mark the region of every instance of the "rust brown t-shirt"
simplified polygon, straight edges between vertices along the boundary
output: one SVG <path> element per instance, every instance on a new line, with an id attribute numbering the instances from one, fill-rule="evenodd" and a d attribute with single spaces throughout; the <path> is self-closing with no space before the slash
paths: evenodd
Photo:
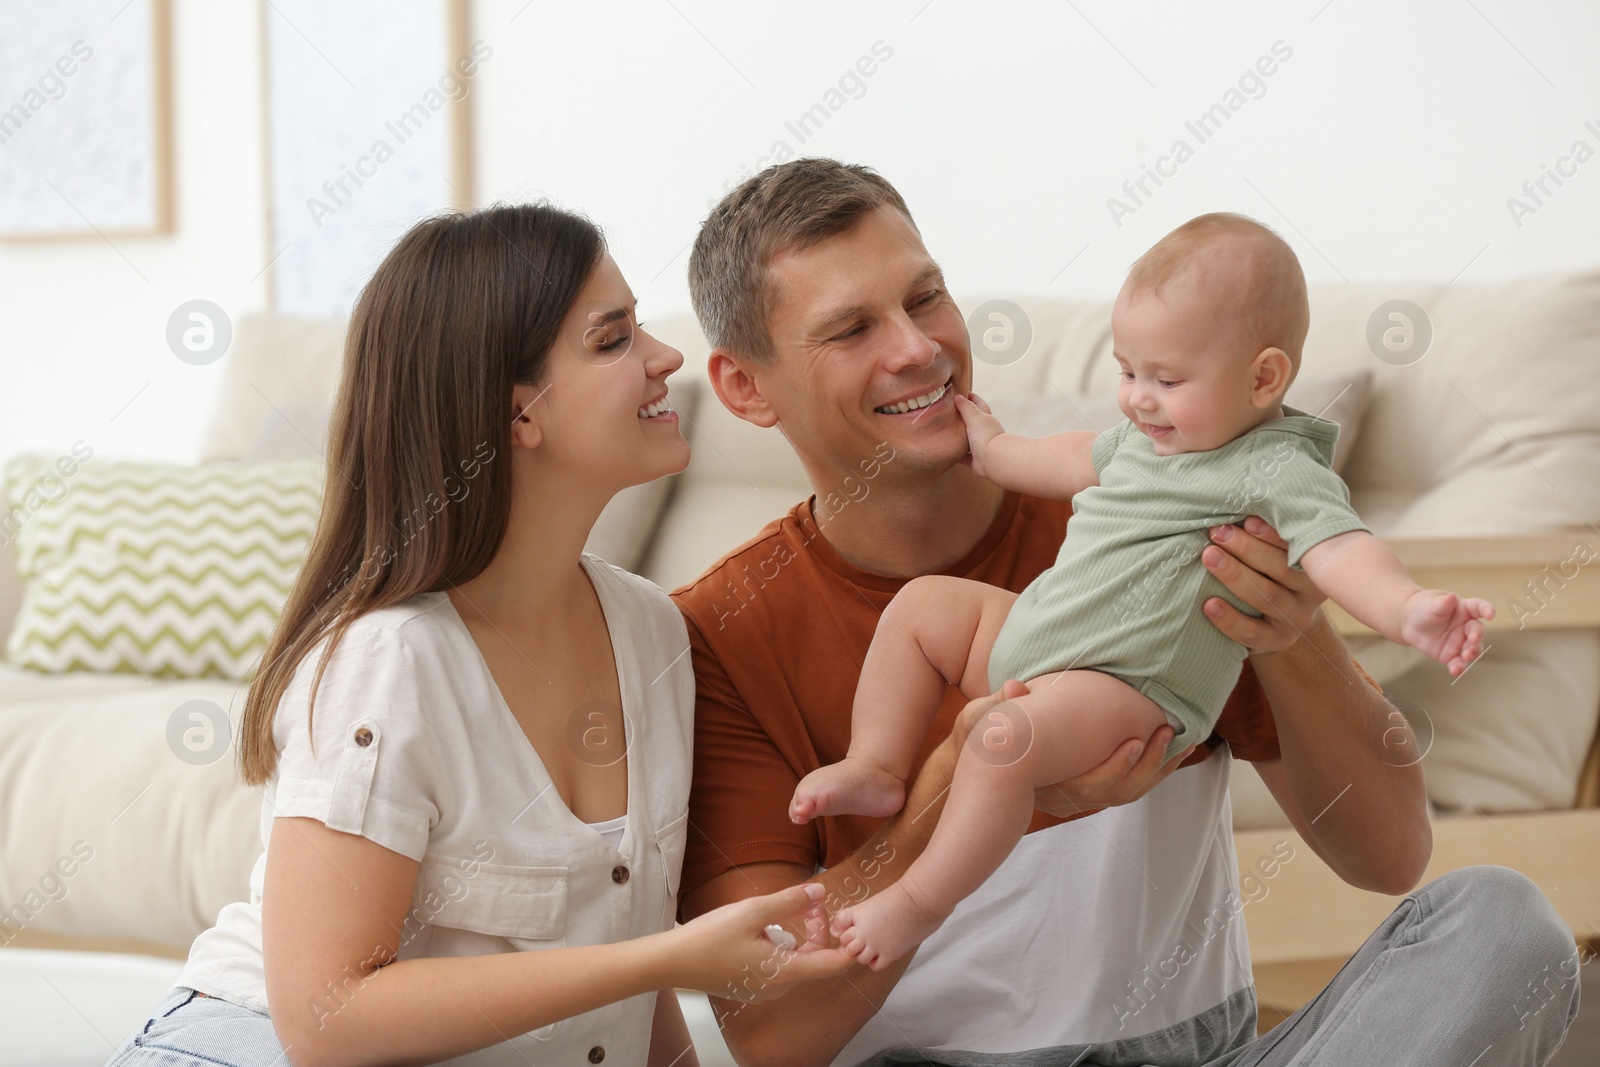
<path id="1" fill-rule="evenodd" d="M 787 815 L 793 791 L 804 774 L 846 755 L 857 680 L 880 614 L 907 579 L 870 574 L 847 564 L 830 546 L 808 499 L 672 595 L 687 620 L 697 692 L 689 837 L 680 890 L 684 896 L 724 872 L 745 864 L 782 861 L 810 868 L 835 866 L 865 842 L 881 820 L 862 816 L 837 816 L 795 826 Z M 1056 559 L 1071 512 L 1070 503 L 1008 493 L 987 533 L 963 559 L 941 573 L 985 582 L 1019 592 Z M 1207 744 L 1228 740 L 1235 758 L 1270 761 L 1279 757 L 1277 727 L 1249 660 Z M 920 765 L 949 732 L 966 698 L 952 685 L 914 765 Z M 1036 811 L 1029 832 L 1065 821 Z"/>

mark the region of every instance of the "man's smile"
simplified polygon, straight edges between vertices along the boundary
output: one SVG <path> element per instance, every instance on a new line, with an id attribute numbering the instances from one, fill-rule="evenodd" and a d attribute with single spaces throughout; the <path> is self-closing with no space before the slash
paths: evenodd
<path id="1" fill-rule="evenodd" d="M 901 415 L 915 413 L 942 403 L 948 405 L 953 379 L 946 379 L 942 384 L 915 396 L 890 404 L 874 408 L 877 413 L 885 415 Z"/>

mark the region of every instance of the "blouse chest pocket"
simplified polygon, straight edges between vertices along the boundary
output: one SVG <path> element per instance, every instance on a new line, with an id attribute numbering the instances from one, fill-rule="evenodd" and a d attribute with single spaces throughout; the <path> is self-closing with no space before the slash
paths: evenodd
<path id="1" fill-rule="evenodd" d="M 506 939 L 519 949 L 556 948 L 564 944 L 567 923 L 568 867 L 519 867 L 430 854 L 422 860 L 407 926 L 419 923 Z"/>

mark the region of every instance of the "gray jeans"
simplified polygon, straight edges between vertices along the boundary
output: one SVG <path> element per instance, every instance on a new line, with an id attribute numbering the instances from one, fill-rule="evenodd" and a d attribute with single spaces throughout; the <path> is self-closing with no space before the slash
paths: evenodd
<path id="1" fill-rule="evenodd" d="M 1256 1037 L 1254 999 L 1249 989 L 1203 1015 L 1157 1033 L 1110 1044 L 1072 1046 L 1009 1054 L 897 1051 L 874 1058 L 872 1064 L 934 1063 L 956 1067 L 1363 1067 L 1542 1067 L 1559 1047 L 1579 1005 L 1578 951 L 1570 930 L 1538 888 L 1524 875 L 1503 867 L 1477 866 L 1448 873 L 1408 895 L 1317 997 L 1264 1036 Z"/>
<path id="2" fill-rule="evenodd" d="M 1524 875 L 1503 867 L 1478 866 L 1447 873 L 1408 896 L 1315 998 L 1267 1034 L 1210 1063 L 1206 1067 L 1296 1067 L 1379 1064 L 1412 1067 L 1541 1067 L 1556 1053 L 1579 1006 L 1579 955 L 1570 929 L 1539 889 Z"/>

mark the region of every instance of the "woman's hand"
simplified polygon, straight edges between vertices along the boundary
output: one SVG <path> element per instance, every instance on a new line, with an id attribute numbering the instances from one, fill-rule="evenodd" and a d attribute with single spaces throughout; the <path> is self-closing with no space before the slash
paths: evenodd
<path id="1" fill-rule="evenodd" d="M 722 998 L 748 1003 L 776 999 L 796 983 L 840 974 L 855 962 L 841 949 L 828 947 L 827 917 L 822 904 L 825 888 L 813 882 L 719 907 L 666 934 L 676 940 L 672 948 L 676 984 Z M 778 924 L 797 926 L 802 918 L 808 937 L 798 948 L 776 943 L 765 933 L 766 926 Z"/>
<path id="2" fill-rule="evenodd" d="M 1035 792 L 1035 808 L 1062 819 L 1083 815 L 1108 807 L 1130 803 L 1139 799 L 1171 774 L 1193 750 L 1192 745 L 1164 762 L 1163 756 L 1175 732 L 1171 726 L 1165 725 L 1157 728 L 1148 739 L 1129 738 L 1098 766 L 1071 779 L 1037 788 Z M 971 701 L 958 716 L 952 735 L 956 744 L 964 744 L 969 733 L 1001 702 L 1027 694 L 1026 684 L 1016 680 L 1006 680 L 1000 692 Z"/>
<path id="3" fill-rule="evenodd" d="M 1324 595 L 1304 572 L 1288 566 L 1286 542 L 1261 517 L 1249 516 L 1241 527 L 1227 524 L 1213 529 L 1212 543 L 1201 552 L 1202 562 L 1236 597 L 1262 613 L 1262 618 L 1252 618 L 1218 597 L 1208 598 L 1201 607 L 1208 619 L 1226 635 L 1246 648 L 1252 655 L 1282 652 L 1293 645 L 1318 622 Z"/>

